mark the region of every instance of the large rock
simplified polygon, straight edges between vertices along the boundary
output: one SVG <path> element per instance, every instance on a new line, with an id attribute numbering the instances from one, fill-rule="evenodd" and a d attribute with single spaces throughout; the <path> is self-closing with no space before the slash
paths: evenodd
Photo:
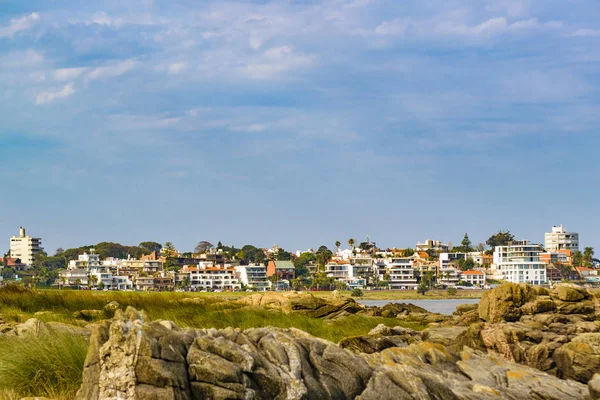
<path id="1" fill-rule="evenodd" d="M 268 309 L 277 309 L 287 313 L 301 313 L 314 318 L 319 318 L 334 319 L 363 311 L 364 307 L 359 304 L 352 298 L 335 298 L 326 300 L 315 296 L 311 294 L 301 294 L 292 292 L 288 293 L 264 292 L 240 299 L 239 302 L 247 305 L 264 307 Z"/>
<path id="2" fill-rule="evenodd" d="M 370 354 L 383 351 L 388 348 L 395 347 L 405 347 L 410 344 L 421 341 L 421 332 L 399 326 L 395 327 L 390 327 L 380 324 L 366 335 L 344 338 L 339 342 L 339 346 L 357 353 L 361 353 Z"/>
<path id="3" fill-rule="evenodd" d="M 562 301 L 575 302 L 590 298 L 590 295 L 586 289 L 573 284 L 560 284 L 555 287 L 551 293 L 551 297 Z"/>
<path id="4" fill-rule="evenodd" d="M 519 319 L 523 313 L 520 307 L 529 301 L 533 300 L 537 295 L 536 291 L 532 289 L 529 285 L 523 284 L 518 284 L 506 283 L 498 287 L 488 291 L 483 294 L 478 307 L 480 320 L 481 319 L 487 322 L 515 321 Z"/>
<path id="5" fill-rule="evenodd" d="M 585 333 L 575 337 L 568 343 L 556 350 L 554 354 L 554 359 L 557 366 L 557 375 L 562 378 L 569 379 L 573 379 L 584 383 L 589 381 L 596 372 L 600 371 L 600 333 Z"/>

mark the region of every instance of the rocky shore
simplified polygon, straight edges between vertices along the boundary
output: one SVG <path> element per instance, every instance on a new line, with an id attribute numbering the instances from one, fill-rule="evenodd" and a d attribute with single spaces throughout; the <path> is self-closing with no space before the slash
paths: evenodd
<path id="1" fill-rule="evenodd" d="M 291 313 L 299 313 L 330 321 L 333 330 L 337 321 L 354 314 L 391 318 L 420 324 L 426 328 L 420 331 L 400 327 L 378 326 L 366 335 L 345 338 L 336 344 L 295 329 L 264 328 L 240 329 L 201 329 L 181 328 L 171 321 L 151 321 L 144 312 L 110 303 L 102 310 L 84 310 L 77 315 L 82 326 L 43 322 L 32 319 L 23 324 L 0 324 L 0 334 L 24 337 L 62 330 L 89 337 L 89 346 L 83 373 L 83 381 L 76 398 L 89 399 L 428 399 L 600 399 L 600 359 L 600 297 L 574 285 L 559 285 L 552 290 L 524 285 L 505 284 L 485 293 L 479 304 L 458 306 L 453 316 L 434 314 L 410 304 L 389 304 L 383 307 L 363 307 L 350 298 L 336 296 L 327 300 L 307 294 L 258 294 L 239 300 L 242 307 L 271 309 Z"/>

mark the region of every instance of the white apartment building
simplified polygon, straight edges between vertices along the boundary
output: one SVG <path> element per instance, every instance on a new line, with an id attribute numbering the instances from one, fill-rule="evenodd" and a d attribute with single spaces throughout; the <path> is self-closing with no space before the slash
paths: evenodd
<path id="1" fill-rule="evenodd" d="M 546 269 L 546 265 L 540 261 L 540 255 L 543 251 L 542 246 L 537 244 L 531 244 L 526 241 L 515 241 L 506 246 L 498 246 L 494 249 L 492 269 L 501 274 L 504 280 L 514 283 L 544 284 L 547 282 Z"/>
<path id="2" fill-rule="evenodd" d="M 191 285 L 194 288 L 200 290 L 237 290 L 241 289 L 241 284 L 237 278 L 235 268 L 222 266 L 213 266 L 212 263 L 206 263 L 202 262 L 195 267 L 184 269 L 181 272 L 189 272 Z"/>
<path id="3" fill-rule="evenodd" d="M 251 264 L 249 265 L 240 265 L 235 267 L 236 275 L 238 279 L 243 285 L 247 286 L 256 290 L 265 290 L 270 287 L 270 283 L 267 276 L 267 270 L 266 266 L 259 264 Z"/>
<path id="4" fill-rule="evenodd" d="M 567 232 L 562 225 L 558 226 L 553 226 L 551 232 L 545 232 L 545 247 L 546 251 L 551 252 L 556 252 L 559 250 L 568 250 L 575 251 L 579 250 L 579 234 L 574 232 Z"/>
<path id="5" fill-rule="evenodd" d="M 430 250 L 442 252 L 449 252 L 449 245 L 448 243 L 444 243 L 438 240 L 427 239 L 424 243 L 420 242 L 416 244 L 416 251 L 426 251 Z"/>
<path id="6" fill-rule="evenodd" d="M 12 258 L 17 258 L 28 267 L 32 266 L 35 256 L 39 254 L 43 251 L 41 238 L 35 238 L 26 235 L 26 230 L 22 227 L 20 227 L 19 236 L 13 236 L 10 240 L 10 254 Z"/>
<path id="7" fill-rule="evenodd" d="M 400 258 L 391 258 L 387 265 L 387 272 L 389 279 L 389 288 L 392 289 L 414 290 L 417 286 L 417 280 L 414 274 L 414 259 L 411 257 L 402 257 Z"/>

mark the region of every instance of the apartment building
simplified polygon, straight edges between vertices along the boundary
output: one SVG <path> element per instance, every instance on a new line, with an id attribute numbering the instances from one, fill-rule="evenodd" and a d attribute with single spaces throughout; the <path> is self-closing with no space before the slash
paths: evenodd
<path id="1" fill-rule="evenodd" d="M 514 283 L 544 284 L 547 282 L 546 265 L 540 259 L 540 255 L 543 251 L 542 245 L 536 244 L 532 244 L 526 241 L 513 241 L 507 246 L 497 246 L 494 251 L 492 269 L 501 274 L 504 280 Z"/>
<path id="2" fill-rule="evenodd" d="M 551 232 L 545 232 L 545 247 L 546 251 L 551 252 L 556 252 L 560 250 L 566 250 L 575 251 L 579 250 L 579 234 L 574 232 L 567 232 L 563 225 L 553 226 Z"/>
<path id="3" fill-rule="evenodd" d="M 440 253 L 439 258 L 438 283 L 449 286 L 453 286 L 457 285 L 460 280 L 460 271 L 456 268 L 454 263 L 461 259 L 466 259 L 467 255 L 466 253 Z"/>
<path id="4" fill-rule="evenodd" d="M 20 259 L 23 264 L 27 267 L 32 267 L 35 257 L 43 251 L 41 238 L 36 238 L 26 235 L 26 230 L 22 227 L 20 227 L 19 236 L 13 236 L 10 240 L 10 252 L 11 258 L 15 258 Z"/>
<path id="5" fill-rule="evenodd" d="M 197 267 L 192 267 L 186 268 L 181 272 L 189 272 L 190 276 L 190 282 L 193 289 L 200 290 L 237 290 L 241 289 L 241 284 L 237 278 L 235 268 L 228 266 L 214 266 L 210 263 L 206 263 L 200 262 Z"/>
<path id="6" fill-rule="evenodd" d="M 391 258 L 387 265 L 387 273 L 389 280 L 389 289 L 398 290 L 402 289 L 407 290 L 414 290 L 417 286 L 417 280 L 414 273 L 414 258 L 410 257 L 401 257 L 397 258 Z"/>
<path id="7" fill-rule="evenodd" d="M 267 276 L 270 277 L 276 275 L 278 281 L 285 280 L 290 280 L 295 278 L 295 267 L 291 261 L 274 261 L 272 260 L 268 262 L 267 269 Z"/>
<path id="8" fill-rule="evenodd" d="M 241 265 L 234 267 L 236 272 L 236 276 L 240 282 L 242 284 L 246 286 L 255 290 L 266 290 L 270 287 L 270 283 L 267 276 L 267 270 L 266 266 L 259 264 L 251 264 L 247 265 Z"/>
<path id="9" fill-rule="evenodd" d="M 68 266 L 68 270 L 81 269 L 100 268 L 101 264 L 99 255 L 94 253 L 94 249 L 90 249 L 90 254 L 86 253 L 79 255 L 77 260 L 70 260 Z"/>

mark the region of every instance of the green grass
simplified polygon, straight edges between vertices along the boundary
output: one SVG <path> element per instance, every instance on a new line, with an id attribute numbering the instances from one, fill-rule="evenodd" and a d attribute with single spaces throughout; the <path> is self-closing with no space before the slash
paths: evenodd
<path id="1" fill-rule="evenodd" d="M 20 398 L 30 396 L 43 396 L 53 398 L 73 398 L 81 383 L 83 366 L 87 351 L 87 341 L 81 337 L 57 332 L 53 332 L 49 335 L 35 338 L 22 338 L 6 336 L 0 337 L 0 398 Z"/>
<path id="2" fill-rule="evenodd" d="M 32 317 L 48 322 L 54 321 L 83 326 L 89 322 L 74 319 L 73 312 L 88 309 L 101 309 L 110 301 L 118 301 L 123 309 L 128 306 L 145 311 L 152 320 L 164 319 L 173 321 L 182 327 L 207 328 L 222 328 L 231 327 L 243 329 L 270 326 L 284 328 L 297 328 L 319 337 L 336 342 L 345 337 L 363 335 L 379 324 L 394 326 L 400 325 L 416 329 L 424 327 L 414 323 L 402 323 L 396 319 L 354 315 L 334 321 L 312 318 L 300 313 L 287 314 L 281 311 L 248 306 L 233 300 L 247 294 L 225 293 L 158 293 L 57 290 L 30 290 L 11 285 L 0 288 L 0 317 L 5 321 L 23 322 Z M 54 333 L 50 336 L 28 339 L 5 336 L 0 337 L 0 398 L 12 400 L 28 396 L 44 396 L 56 399 L 73 399 L 76 391 L 80 385 L 82 372 L 87 346 L 85 339 L 76 336 Z M 185 298 L 202 299 L 197 302 L 183 302 Z"/>

